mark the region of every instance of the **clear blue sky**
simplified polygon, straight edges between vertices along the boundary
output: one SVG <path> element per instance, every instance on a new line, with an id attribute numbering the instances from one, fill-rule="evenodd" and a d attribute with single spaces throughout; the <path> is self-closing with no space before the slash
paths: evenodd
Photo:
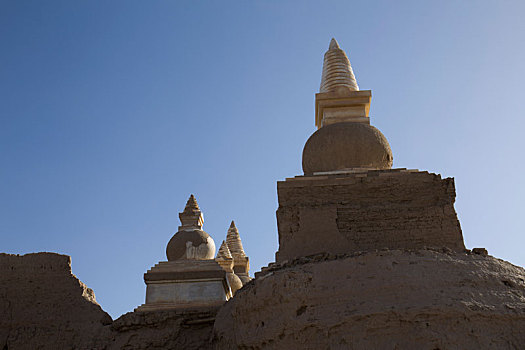
<path id="1" fill-rule="evenodd" d="M 69 1 L 39 1 L 0 0 L 0 251 L 21 254 L 47 250 L 72 255 L 73 273 L 95 291 L 98 302 L 115 318 L 144 302 L 143 272 L 165 257 L 165 246 L 179 224 L 178 217 L 190 193 L 194 193 L 204 213 L 204 228 L 220 246 L 232 218 L 236 221 L 254 272 L 273 260 L 277 245 L 276 211 L 277 207 L 276 181 L 301 174 L 301 154 L 304 143 L 314 130 L 314 95 L 319 89 L 323 56 L 333 35 L 348 53 L 361 89 L 372 89 L 371 121 L 386 135 L 394 152 L 394 166 L 427 170 L 456 178 L 457 209 L 467 247 L 486 247 L 491 255 L 525 266 L 524 209 L 525 46 L 525 1 Z"/>

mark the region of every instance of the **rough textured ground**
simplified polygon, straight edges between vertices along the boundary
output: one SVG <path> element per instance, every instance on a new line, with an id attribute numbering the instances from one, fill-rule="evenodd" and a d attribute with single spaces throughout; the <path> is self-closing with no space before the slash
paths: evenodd
<path id="1" fill-rule="evenodd" d="M 212 349 L 211 337 L 213 325 L 218 308 L 211 309 L 176 311 L 162 311 L 142 313 L 131 312 L 122 316 L 112 324 L 110 332 L 105 334 L 104 341 L 105 349 L 115 350 L 120 349 L 180 349 L 201 350 Z"/>
<path id="2" fill-rule="evenodd" d="M 93 291 L 88 288 L 71 273 L 70 257 L 53 253 L 38 253 L 21 256 L 5 254 L 0 254 L 0 349 L 6 350 L 21 349 L 205 349 L 211 348 L 210 337 L 214 319 L 217 309 L 210 309 L 140 313 L 127 313 L 115 321 L 96 303 Z"/>
<path id="3" fill-rule="evenodd" d="M 320 255 L 272 265 L 256 276 L 255 280 L 242 289 L 220 310 L 215 323 L 214 338 L 218 349 L 433 349 L 523 349 L 525 342 L 525 269 L 486 255 L 469 253 L 455 253 L 446 248 L 442 250 L 388 250 L 348 255 Z"/>

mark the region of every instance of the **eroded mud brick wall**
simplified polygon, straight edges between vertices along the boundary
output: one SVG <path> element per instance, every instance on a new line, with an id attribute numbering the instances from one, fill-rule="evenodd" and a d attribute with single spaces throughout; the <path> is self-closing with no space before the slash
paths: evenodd
<path id="1" fill-rule="evenodd" d="M 447 247 L 453 250 L 463 250 L 464 246 L 460 225 L 454 208 L 455 190 L 453 178 L 443 179 L 438 175 L 425 172 L 401 170 L 384 170 L 353 174 L 299 177 L 278 182 L 278 192 L 279 206 L 277 213 L 279 236 L 279 250 L 276 255 L 276 260 L 280 261 L 322 252 L 343 253 L 372 250 L 385 248 L 394 249 L 416 249 L 424 247 Z"/>

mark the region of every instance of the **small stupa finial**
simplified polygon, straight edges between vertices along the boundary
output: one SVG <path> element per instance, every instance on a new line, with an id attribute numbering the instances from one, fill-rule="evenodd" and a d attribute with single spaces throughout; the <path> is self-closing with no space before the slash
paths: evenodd
<path id="1" fill-rule="evenodd" d="M 346 54 L 339 46 L 338 42 L 332 37 L 328 51 L 324 54 L 324 59 L 320 91 L 321 93 L 328 92 L 333 92 L 342 87 L 352 91 L 359 91 L 359 88 L 349 60 Z"/>
<path id="2" fill-rule="evenodd" d="M 232 259 L 232 255 L 226 243 L 226 241 L 223 241 L 218 251 L 216 259 L 219 260 L 230 260 Z"/>
<path id="3" fill-rule="evenodd" d="M 201 210 L 200 209 L 196 200 L 193 194 L 191 194 L 186 204 L 184 211 L 199 210 Z"/>
<path id="4" fill-rule="evenodd" d="M 203 224 L 203 215 L 193 194 L 191 194 L 182 213 L 178 214 L 182 225 L 179 228 L 179 230 L 196 229 L 201 229 Z"/>
<path id="5" fill-rule="evenodd" d="M 244 251 L 238 230 L 235 225 L 233 219 L 227 232 L 227 236 L 226 240 L 228 247 L 230 251 L 233 256 L 245 257 L 246 255 Z"/>

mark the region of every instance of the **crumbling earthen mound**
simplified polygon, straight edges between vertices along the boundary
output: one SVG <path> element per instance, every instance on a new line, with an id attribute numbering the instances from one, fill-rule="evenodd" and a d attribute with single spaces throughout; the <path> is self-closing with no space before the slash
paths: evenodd
<path id="1" fill-rule="evenodd" d="M 128 313 L 113 321 L 107 313 L 96 303 L 94 293 L 71 273 L 70 257 L 53 253 L 38 253 L 21 256 L 0 253 L 0 349 L 50 349 L 101 349 L 112 350 L 123 349 L 146 350 L 159 349 L 188 349 L 203 350 L 213 348 L 210 341 L 214 319 L 218 308 L 211 308 L 156 311 L 146 313 L 134 312 Z"/>
<path id="2" fill-rule="evenodd" d="M 97 304 L 93 291 L 75 277 L 71 272 L 71 260 L 69 256 L 52 253 L 39 253 L 20 256 L 0 253 L 0 348 L 17 349 L 68 349 L 74 344 L 85 344 L 86 348 L 95 347 L 96 343 L 94 339 L 104 327 L 112 322 L 111 317 Z"/>
<path id="3" fill-rule="evenodd" d="M 323 255 L 275 264 L 258 274 L 253 282 L 245 287 L 219 311 L 214 328 L 215 340 L 219 349 L 243 348 L 288 349 L 517 349 L 525 344 L 525 270 L 509 263 L 489 256 L 469 253 L 453 253 L 446 248 L 442 251 L 426 250 L 410 251 L 396 250 L 333 256 Z"/>
<path id="4" fill-rule="evenodd" d="M 209 308 L 168 310 L 144 312 L 130 312 L 120 317 L 110 326 L 111 331 L 104 339 L 107 349 L 116 350 L 122 349 L 147 350 L 183 349 L 188 350 L 209 350 L 213 349 L 211 341 L 212 329 L 218 307 Z"/>

